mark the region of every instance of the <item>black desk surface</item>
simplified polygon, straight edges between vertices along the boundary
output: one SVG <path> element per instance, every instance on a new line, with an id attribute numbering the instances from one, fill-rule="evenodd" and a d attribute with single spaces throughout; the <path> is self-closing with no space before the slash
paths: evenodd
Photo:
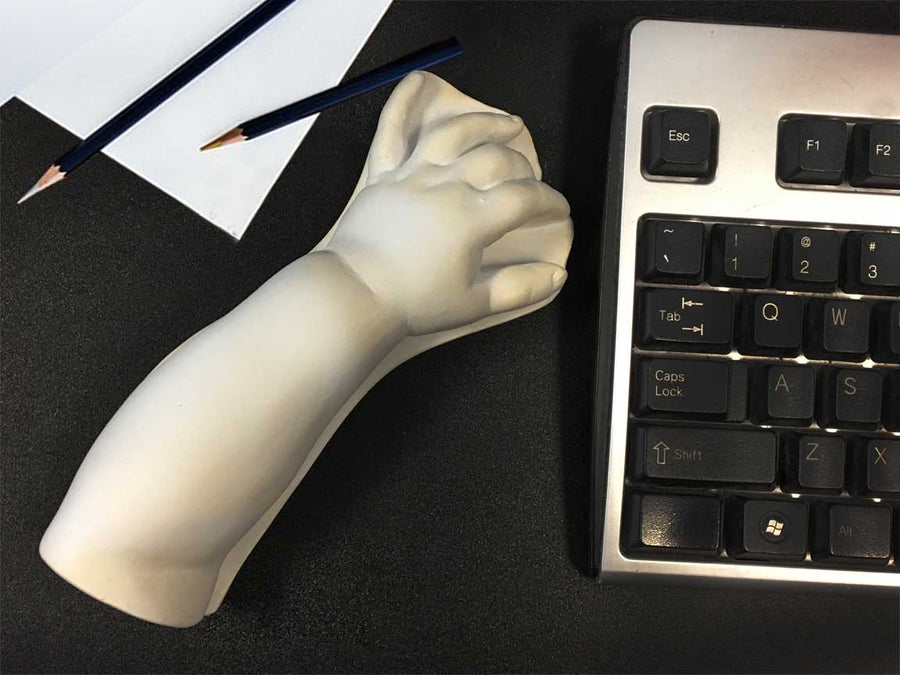
<path id="1" fill-rule="evenodd" d="M 38 558 L 37 545 L 90 444 L 127 395 L 168 351 L 239 302 L 279 268 L 307 251 L 331 225 L 351 192 L 387 91 L 322 114 L 239 244 L 105 156 L 95 159 L 64 183 L 16 209 L 15 200 L 74 137 L 16 100 L 2 107 L 2 655 L 2 672 L 581 671 L 740 671 L 897 672 L 900 631 L 898 596 L 599 586 L 587 572 L 589 439 L 601 202 L 615 64 L 623 27 L 636 15 L 674 16 L 899 32 L 900 7 L 894 2 L 737 2 L 395 2 L 352 69 L 356 73 L 429 42 L 455 33 L 467 49 L 465 57 L 435 71 L 480 100 L 522 115 L 532 131 L 549 181 L 570 199 L 577 230 L 567 286 L 554 305 L 522 320 L 449 344 L 405 364 L 381 382 L 353 412 L 244 566 L 220 611 L 190 630 L 168 629 L 139 621 L 88 598 L 55 576 Z"/>

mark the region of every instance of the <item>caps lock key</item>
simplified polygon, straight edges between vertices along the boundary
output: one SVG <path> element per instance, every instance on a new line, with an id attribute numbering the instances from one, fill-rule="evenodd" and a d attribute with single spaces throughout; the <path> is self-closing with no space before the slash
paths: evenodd
<path id="1" fill-rule="evenodd" d="M 647 411 L 723 415 L 728 411 L 729 395 L 729 377 L 732 364 L 724 361 L 711 361 L 696 359 L 651 359 L 641 363 L 641 377 L 639 393 L 641 407 Z"/>

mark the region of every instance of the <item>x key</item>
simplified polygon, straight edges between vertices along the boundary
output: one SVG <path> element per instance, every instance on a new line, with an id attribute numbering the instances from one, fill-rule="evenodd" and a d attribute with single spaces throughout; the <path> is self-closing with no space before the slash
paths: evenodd
<path id="1" fill-rule="evenodd" d="M 868 441 L 866 451 L 866 477 L 867 487 L 870 492 L 881 493 L 900 493 L 900 441 L 890 440 L 873 439 Z"/>

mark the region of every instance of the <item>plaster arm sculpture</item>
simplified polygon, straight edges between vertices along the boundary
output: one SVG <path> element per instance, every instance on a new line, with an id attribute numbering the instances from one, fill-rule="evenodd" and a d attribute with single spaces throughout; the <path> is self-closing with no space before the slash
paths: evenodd
<path id="1" fill-rule="evenodd" d="M 398 85 L 385 107 L 360 181 L 340 220 L 316 249 L 279 272 L 229 314 L 197 333 L 164 359 L 122 405 L 92 446 L 41 543 L 40 555 L 62 577 L 96 598 L 143 619 L 171 626 L 191 626 L 218 606 L 241 564 L 347 413 L 375 382 L 397 364 L 436 344 L 531 311 L 553 299 L 566 278 L 564 266 L 572 238 L 566 199 L 542 182 L 530 138 L 520 119 L 471 100 L 432 74 L 414 73 Z"/>

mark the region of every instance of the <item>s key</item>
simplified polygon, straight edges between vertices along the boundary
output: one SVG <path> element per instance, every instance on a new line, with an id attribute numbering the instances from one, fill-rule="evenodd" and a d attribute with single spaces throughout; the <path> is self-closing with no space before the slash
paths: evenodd
<path id="1" fill-rule="evenodd" d="M 820 426 L 859 426 L 876 427 L 881 420 L 883 387 L 883 378 L 881 373 L 872 369 L 842 369 L 826 373 L 823 377 L 823 395 L 820 400 L 821 405 L 819 416 Z"/>
<path id="2" fill-rule="evenodd" d="M 691 349 L 692 344 L 698 350 L 726 353 L 730 349 L 732 330 L 733 300 L 730 293 L 721 291 L 701 291 L 653 288 L 644 290 L 641 297 L 643 308 L 641 339 L 646 346 L 670 346 L 674 343 L 681 343 L 682 348 Z"/>

